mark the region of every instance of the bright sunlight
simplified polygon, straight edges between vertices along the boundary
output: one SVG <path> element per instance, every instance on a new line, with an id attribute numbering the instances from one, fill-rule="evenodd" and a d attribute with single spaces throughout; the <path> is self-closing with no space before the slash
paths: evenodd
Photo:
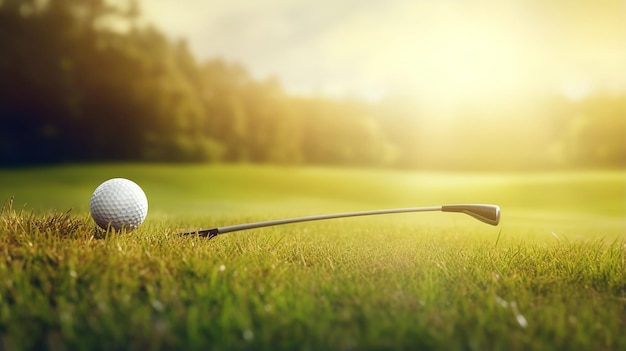
<path id="1" fill-rule="evenodd" d="M 439 105 L 469 101 L 484 103 L 496 98 L 523 100 L 529 95 L 552 93 L 571 97 L 594 92 L 619 92 L 625 89 L 626 36 L 623 1 L 525 1 L 501 2 L 486 0 L 460 1 L 389 1 L 296 2 L 276 0 L 241 6 L 234 2 L 230 5 L 209 1 L 188 1 L 190 6 L 182 6 L 176 0 L 154 0 L 141 3 L 147 19 L 154 22 L 172 36 L 188 38 L 192 49 L 202 57 L 220 57 L 241 62 L 258 78 L 276 75 L 292 93 L 319 94 L 339 97 L 354 96 L 375 100 L 394 93 L 413 94 L 427 103 Z"/>

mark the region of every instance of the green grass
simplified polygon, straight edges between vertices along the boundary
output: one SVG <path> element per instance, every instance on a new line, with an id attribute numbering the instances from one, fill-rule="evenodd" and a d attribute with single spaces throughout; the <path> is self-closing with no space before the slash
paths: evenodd
<path id="1" fill-rule="evenodd" d="M 0 171 L 0 197 L 14 200 L 3 207 L 0 217 L 0 349 L 304 349 L 440 349 L 551 349 L 624 349 L 626 321 L 626 171 L 528 174 L 444 174 L 374 170 L 227 166 L 92 165 Z M 469 202 L 495 203 L 502 206 L 502 226 L 493 228 L 462 214 L 425 213 L 353 218 L 271 227 L 224 235 L 211 240 L 177 236 L 178 231 L 259 220 L 342 211 Z M 150 203 L 148 220 L 136 231 L 121 234 L 97 232 L 88 215 L 89 195 L 101 181 L 118 176 L 134 179 L 145 189 Z"/>

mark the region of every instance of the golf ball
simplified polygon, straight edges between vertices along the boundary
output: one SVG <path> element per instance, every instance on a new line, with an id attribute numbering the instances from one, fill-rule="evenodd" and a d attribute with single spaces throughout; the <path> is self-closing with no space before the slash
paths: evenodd
<path id="1" fill-rule="evenodd" d="M 106 181 L 96 188 L 91 198 L 90 205 L 90 212 L 92 217 L 98 226 L 106 230 L 109 226 L 119 231 L 123 228 L 127 230 L 133 230 L 143 223 L 147 215 L 148 208 L 148 204 L 146 196 L 142 189 L 137 184 L 130 180 L 122 178 L 115 178 Z"/>

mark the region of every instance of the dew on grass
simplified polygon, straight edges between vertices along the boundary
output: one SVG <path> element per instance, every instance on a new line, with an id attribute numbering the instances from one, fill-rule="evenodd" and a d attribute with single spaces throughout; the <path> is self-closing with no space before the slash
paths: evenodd
<path id="1" fill-rule="evenodd" d="M 496 302 L 504 308 L 507 308 L 508 306 L 508 302 L 500 297 L 498 296 L 496 296 L 495 299 Z"/>
<path id="2" fill-rule="evenodd" d="M 157 299 L 153 299 L 151 303 L 152 306 L 156 311 L 161 312 L 165 309 L 165 307 L 162 302 Z"/>
<path id="3" fill-rule="evenodd" d="M 517 304 L 514 300 L 510 305 L 513 312 L 518 323 L 522 328 L 526 328 L 528 325 L 526 318 L 520 313 L 518 309 Z"/>
<path id="4" fill-rule="evenodd" d="M 492 272 L 492 276 L 495 281 L 499 281 L 500 279 L 500 275 L 496 272 Z"/>
<path id="5" fill-rule="evenodd" d="M 516 319 L 518 323 L 522 328 L 526 328 L 528 325 L 527 321 L 523 315 L 519 314 L 517 314 L 516 317 Z"/>
<path id="6" fill-rule="evenodd" d="M 243 339 L 246 341 L 250 341 L 254 339 L 254 333 L 250 330 L 248 329 L 243 332 Z"/>

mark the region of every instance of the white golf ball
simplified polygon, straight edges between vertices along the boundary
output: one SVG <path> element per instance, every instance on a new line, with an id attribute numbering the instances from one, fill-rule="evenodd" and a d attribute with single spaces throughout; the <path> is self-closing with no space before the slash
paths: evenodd
<path id="1" fill-rule="evenodd" d="M 91 198 L 90 205 L 90 212 L 92 217 L 98 226 L 104 229 L 110 227 L 120 231 L 123 228 L 127 230 L 133 230 L 143 223 L 147 215 L 148 208 L 148 204 L 146 196 L 142 189 L 135 183 L 127 179 L 121 178 L 115 178 L 106 181 L 96 188 Z"/>

